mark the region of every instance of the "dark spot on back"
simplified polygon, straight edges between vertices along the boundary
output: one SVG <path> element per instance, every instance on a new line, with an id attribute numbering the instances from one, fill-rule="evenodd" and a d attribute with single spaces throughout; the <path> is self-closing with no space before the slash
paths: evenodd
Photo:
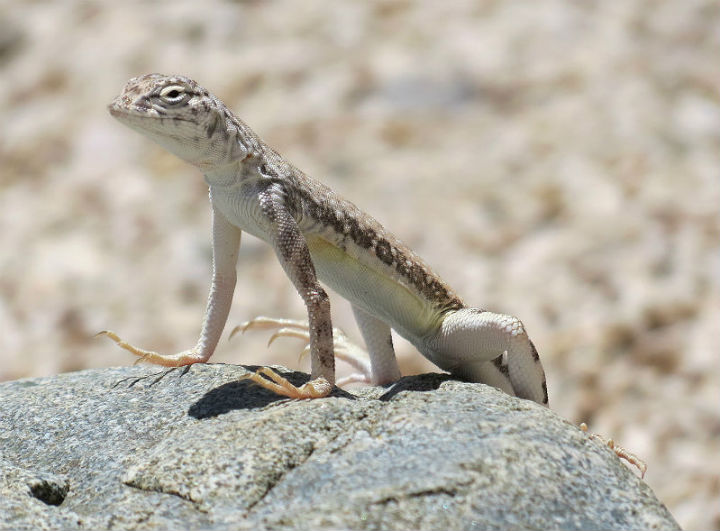
<path id="1" fill-rule="evenodd" d="M 344 234 L 345 225 L 344 220 L 339 217 L 335 216 L 334 215 L 332 222 L 333 227 L 336 233 L 340 234 Z"/>
<path id="2" fill-rule="evenodd" d="M 371 246 L 372 240 L 366 232 L 363 232 L 359 226 L 358 221 L 351 218 L 346 221 L 349 226 L 349 235 L 352 240 L 359 246 L 367 249 Z"/>
<path id="3" fill-rule="evenodd" d="M 409 269 L 407 265 L 407 261 L 403 255 L 395 263 L 395 268 L 398 273 L 399 274 L 404 277 L 408 277 Z"/>
<path id="4" fill-rule="evenodd" d="M 386 240 L 381 240 L 376 243 L 375 249 L 375 253 L 378 258 L 383 262 L 388 265 L 392 265 L 393 261 L 392 249 L 390 243 Z"/>

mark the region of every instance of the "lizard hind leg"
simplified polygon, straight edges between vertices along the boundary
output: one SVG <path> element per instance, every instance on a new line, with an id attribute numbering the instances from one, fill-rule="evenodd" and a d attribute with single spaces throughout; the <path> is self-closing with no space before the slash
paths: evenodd
<path id="1" fill-rule="evenodd" d="M 521 321 L 513 316 L 496 313 L 473 308 L 463 308 L 447 314 L 435 335 L 429 342 L 429 359 L 444 369 L 474 381 L 490 384 L 501 389 L 509 394 L 528 399 L 547 406 L 548 400 L 544 372 L 537 351 L 528 336 Z"/>
<path id="2" fill-rule="evenodd" d="M 596 433 L 588 433 L 588 426 L 584 422 L 579 425 L 581 431 L 587 435 L 588 439 L 597 441 L 601 444 L 606 446 L 612 450 L 619 459 L 624 460 L 631 465 L 636 467 L 640 473 L 641 478 L 644 478 L 647 468 L 647 464 L 639 457 L 625 448 L 615 444 L 614 440 L 607 438 Z"/>
<path id="3" fill-rule="evenodd" d="M 391 327 L 386 323 L 372 314 L 353 304 L 352 309 L 357 324 L 368 350 L 364 355 L 365 359 L 369 358 L 371 373 L 371 383 L 375 385 L 382 385 L 391 383 L 400 379 L 401 375 L 394 349 L 391 332 Z"/>

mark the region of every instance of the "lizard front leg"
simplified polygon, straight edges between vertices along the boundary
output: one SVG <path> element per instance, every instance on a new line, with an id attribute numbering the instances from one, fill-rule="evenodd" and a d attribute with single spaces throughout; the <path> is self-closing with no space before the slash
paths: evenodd
<path id="1" fill-rule="evenodd" d="M 316 398 L 327 396 L 332 390 L 335 380 L 335 364 L 333 348 L 333 334 L 329 298 L 317 279 L 314 265 L 305 239 L 291 213 L 286 206 L 282 188 L 278 185 L 271 185 L 259 193 L 260 209 L 265 223 L 269 224 L 268 230 L 270 242 L 274 249 L 283 268 L 305 303 L 308 314 L 308 324 L 310 339 L 311 381 L 300 387 L 296 387 L 279 375 L 266 368 L 250 376 L 254 382 L 281 395 L 293 398 Z M 271 378 L 272 382 L 261 376 L 262 374 Z"/>
<path id="2" fill-rule="evenodd" d="M 193 348 L 176 354 L 164 355 L 157 352 L 138 348 L 126 342 L 113 332 L 108 330 L 101 332 L 97 335 L 105 335 L 114 341 L 122 348 L 139 357 L 138 362 L 145 361 L 155 364 L 170 367 L 178 367 L 206 361 L 212 356 L 223 330 L 230 308 L 236 281 L 236 267 L 241 235 L 241 230 L 230 223 L 217 209 L 213 208 L 212 212 L 213 260 L 213 275 L 200 337 Z"/>

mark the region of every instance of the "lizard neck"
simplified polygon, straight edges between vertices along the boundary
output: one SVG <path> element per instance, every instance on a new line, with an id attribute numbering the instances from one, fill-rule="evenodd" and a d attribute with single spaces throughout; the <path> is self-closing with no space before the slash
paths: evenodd
<path id="1" fill-rule="evenodd" d="M 260 172 L 260 167 L 265 159 L 260 153 L 250 152 L 243 157 L 224 164 L 215 164 L 209 165 L 195 164 L 200 168 L 204 175 L 206 183 L 210 186 L 220 187 L 233 185 L 250 178 L 254 178 L 258 176 Z"/>
<path id="2" fill-rule="evenodd" d="M 236 182 L 238 173 L 238 163 L 236 162 L 219 167 L 216 166 L 209 169 L 200 168 L 203 172 L 205 182 L 210 186 L 229 186 Z"/>

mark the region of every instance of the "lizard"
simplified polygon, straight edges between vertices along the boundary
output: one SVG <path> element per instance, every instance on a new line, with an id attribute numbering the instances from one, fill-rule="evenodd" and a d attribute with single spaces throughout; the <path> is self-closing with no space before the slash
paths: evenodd
<path id="1" fill-rule="evenodd" d="M 254 382 L 285 397 L 301 399 L 327 397 L 335 383 L 335 348 L 329 298 L 321 282 L 350 301 L 370 362 L 362 379 L 374 385 L 390 384 L 401 377 L 392 342 L 391 328 L 410 342 L 422 355 L 443 370 L 460 379 L 492 385 L 510 395 L 548 406 L 546 379 L 539 355 L 522 322 L 516 317 L 468 306 L 421 258 L 373 218 L 317 180 L 313 180 L 269 146 L 214 95 L 187 76 L 152 74 L 132 78 L 107 108 L 112 116 L 200 170 L 208 186 L 212 213 L 213 274 L 199 342 L 190 350 L 166 355 L 132 346 L 110 330 L 100 332 L 143 360 L 170 368 L 205 362 L 212 356 L 226 323 L 237 278 L 236 269 L 242 230 L 265 241 L 273 248 L 282 267 L 306 305 L 312 379 L 299 388 L 267 366 L 249 375 Z"/>

